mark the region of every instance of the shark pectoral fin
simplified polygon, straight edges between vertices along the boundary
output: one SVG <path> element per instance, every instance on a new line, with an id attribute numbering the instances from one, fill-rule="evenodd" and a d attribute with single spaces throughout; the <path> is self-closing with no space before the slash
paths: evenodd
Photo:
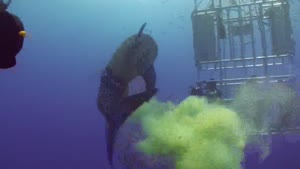
<path id="1" fill-rule="evenodd" d="M 123 99 L 122 104 L 122 110 L 126 111 L 124 112 L 130 112 L 126 115 L 128 116 L 133 112 L 140 106 L 145 102 L 150 100 L 153 95 L 150 92 L 146 91 L 147 92 L 140 93 L 135 95 L 129 96 Z"/>

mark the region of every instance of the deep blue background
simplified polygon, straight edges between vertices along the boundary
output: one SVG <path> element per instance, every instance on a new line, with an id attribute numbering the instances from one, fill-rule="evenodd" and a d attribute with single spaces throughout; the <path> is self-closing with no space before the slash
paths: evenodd
<path id="1" fill-rule="evenodd" d="M 8 10 L 21 18 L 29 35 L 25 41 L 24 48 L 18 56 L 18 65 L 13 69 L 0 72 L 0 169 L 92 169 L 107 168 L 104 132 L 104 120 L 96 107 L 96 98 L 98 90 L 100 72 L 108 61 L 116 48 L 126 38 L 137 32 L 142 23 L 147 22 L 146 32 L 152 34 L 159 46 L 159 55 L 155 64 L 158 76 L 158 86 L 159 90 L 158 97 L 163 100 L 170 96 L 172 100 L 183 99 L 187 94 L 187 87 L 196 81 L 196 70 L 194 66 L 193 55 L 192 32 L 190 16 L 193 6 L 193 1 L 139 0 L 53 0 L 49 1 L 35 0 L 20 1 L 14 0 Z M 296 40 L 300 38 L 297 25 L 295 23 Z"/>

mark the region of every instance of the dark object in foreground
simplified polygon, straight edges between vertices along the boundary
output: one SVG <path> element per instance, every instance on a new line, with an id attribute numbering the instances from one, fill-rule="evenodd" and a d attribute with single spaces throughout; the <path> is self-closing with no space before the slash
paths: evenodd
<path id="1" fill-rule="evenodd" d="M 13 14 L 10 13 L 5 10 L 0 11 L 0 62 L 0 69 L 8 69 L 14 67 L 16 64 L 16 56 L 20 51 L 22 49 L 23 45 L 24 38 L 23 37 L 19 35 L 19 32 L 24 30 L 24 28 L 23 24 L 19 18 Z M 3 5 L 0 0 L 0 5 L 4 6 Z"/>

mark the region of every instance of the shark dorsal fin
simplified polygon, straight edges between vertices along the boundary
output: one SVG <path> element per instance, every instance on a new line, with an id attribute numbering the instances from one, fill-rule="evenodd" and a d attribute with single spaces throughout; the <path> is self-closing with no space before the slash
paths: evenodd
<path id="1" fill-rule="evenodd" d="M 137 33 L 137 37 L 141 37 L 141 36 L 143 33 L 143 31 L 147 23 L 145 22 L 141 27 L 139 30 L 138 35 Z"/>

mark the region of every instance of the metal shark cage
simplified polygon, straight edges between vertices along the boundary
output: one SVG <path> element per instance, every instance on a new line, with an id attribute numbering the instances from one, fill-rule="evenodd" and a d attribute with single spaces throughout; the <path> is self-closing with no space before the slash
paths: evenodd
<path id="1" fill-rule="evenodd" d="M 193 29 L 194 59 L 198 74 L 198 80 L 215 80 L 219 89 L 221 90 L 223 99 L 228 100 L 233 99 L 235 89 L 249 80 L 254 79 L 259 83 L 268 82 L 287 82 L 295 80 L 295 68 L 294 64 L 295 48 L 295 43 L 293 39 L 293 32 L 289 12 L 290 12 L 288 0 L 259 0 L 235 1 L 213 0 L 206 9 L 200 9 L 198 0 L 194 0 L 195 6 L 191 16 Z"/>

